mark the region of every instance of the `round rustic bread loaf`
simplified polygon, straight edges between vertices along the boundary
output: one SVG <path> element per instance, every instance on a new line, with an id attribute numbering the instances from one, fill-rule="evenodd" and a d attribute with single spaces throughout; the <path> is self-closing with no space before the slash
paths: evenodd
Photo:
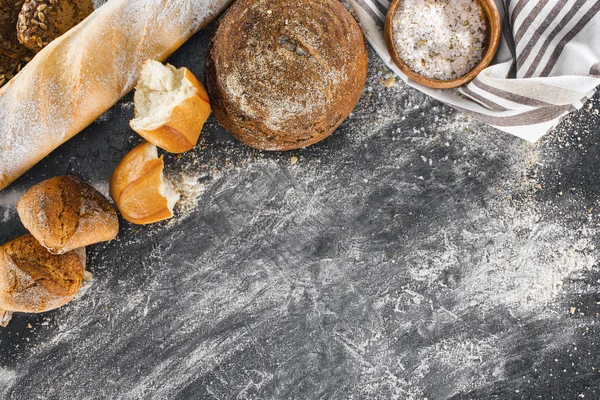
<path id="1" fill-rule="evenodd" d="M 24 235 L 0 246 L 0 311 L 19 312 L 42 312 L 57 308 L 67 303 L 75 297 L 81 286 L 83 278 L 86 259 L 85 254 L 85 249 L 81 248 L 62 255 L 54 255 L 50 253 L 31 235 Z"/>
<path id="2" fill-rule="evenodd" d="M 207 85 L 214 113 L 218 121 L 236 137 L 251 147 L 261 150 L 287 150 L 304 147 L 326 138 L 346 119 L 358 101 L 366 79 L 368 59 L 362 31 L 350 13 L 336 0 L 299 0 L 291 2 L 275 0 L 238 0 L 231 7 L 220 23 L 211 41 L 206 65 Z"/>

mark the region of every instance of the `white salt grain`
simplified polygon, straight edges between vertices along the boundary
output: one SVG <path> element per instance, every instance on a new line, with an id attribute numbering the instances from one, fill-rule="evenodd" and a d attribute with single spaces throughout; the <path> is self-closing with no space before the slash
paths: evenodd
<path id="1" fill-rule="evenodd" d="M 395 46 L 399 56 L 410 69 L 427 78 L 442 80 L 450 80 L 463 76 L 475 67 L 482 60 L 487 28 L 482 9 L 476 0 L 404 0 L 399 6 L 394 16 L 393 23 L 393 35 Z"/>

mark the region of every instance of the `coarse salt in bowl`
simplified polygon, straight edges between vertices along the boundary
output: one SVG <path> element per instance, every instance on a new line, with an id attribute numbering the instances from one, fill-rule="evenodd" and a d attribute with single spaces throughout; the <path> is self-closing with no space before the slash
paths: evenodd
<path id="1" fill-rule="evenodd" d="M 393 0 L 387 14 L 385 24 L 385 38 L 390 55 L 400 70 L 411 79 L 426 86 L 437 88 L 453 88 L 463 85 L 471 80 L 492 61 L 498 46 L 500 37 L 500 17 L 494 0 Z"/>

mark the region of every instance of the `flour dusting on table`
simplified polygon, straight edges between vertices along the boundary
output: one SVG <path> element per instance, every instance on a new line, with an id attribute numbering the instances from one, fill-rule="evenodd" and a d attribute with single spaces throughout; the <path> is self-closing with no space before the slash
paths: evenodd
<path id="1" fill-rule="evenodd" d="M 94 276 L 93 285 L 65 307 L 40 317 L 17 315 L 13 322 L 31 322 L 33 329 L 23 328 L 10 335 L 0 330 L 1 358 L 14 373 L 6 396 L 35 398 L 43 384 L 46 397 L 80 398 L 91 392 L 106 398 L 321 398 L 344 399 L 550 398 L 561 392 L 564 398 L 595 398 L 597 336 L 597 297 L 600 187 L 595 174 L 600 169 L 596 133 L 600 119 L 597 98 L 590 110 L 577 113 L 581 125 L 566 119 L 564 127 L 536 146 L 499 133 L 400 84 L 385 87 L 389 72 L 371 51 L 369 82 L 357 108 L 340 130 L 318 145 L 286 153 L 259 153 L 234 141 L 210 118 L 198 148 L 179 157 L 165 154 L 166 175 L 177 183 L 185 198 L 173 219 L 149 226 L 135 226 L 123 221 L 119 239 L 90 247 L 88 267 Z M 61 169 L 72 152 L 81 149 L 84 154 L 75 166 L 82 178 L 109 176 L 115 164 L 139 139 L 117 131 L 103 137 L 105 125 L 93 126 L 86 140 L 61 148 L 48 161 L 50 170 Z M 113 115 L 127 126 L 119 108 Z M 195 47 L 185 54 L 202 54 Z"/>

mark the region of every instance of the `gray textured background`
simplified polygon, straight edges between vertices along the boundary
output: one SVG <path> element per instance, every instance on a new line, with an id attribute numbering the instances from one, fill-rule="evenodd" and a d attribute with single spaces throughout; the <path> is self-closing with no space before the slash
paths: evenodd
<path id="1" fill-rule="evenodd" d="M 171 221 L 139 228 L 123 221 L 118 240 L 89 247 L 89 266 L 96 280 L 65 308 L 39 315 L 17 315 L 7 329 L 0 330 L 0 396 L 9 399 L 165 398 L 240 399 L 556 399 L 599 398 L 598 310 L 600 306 L 598 258 L 600 195 L 598 138 L 600 99 L 597 95 L 584 109 L 568 117 L 556 131 L 534 145 L 491 129 L 399 83 L 388 89 L 381 84 L 389 73 L 371 50 L 369 81 L 354 114 L 333 136 L 313 147 L 288 153 L 259 154 L 231 138 L 211 116 L 200 146 L 180 159 L 166 155 L 168 174 L 180 181 L 186 176 L 185 204 Z M 0 243 L 24 232 L 13 207 L 22 192 L 35 183 L 59 174 L 77 174 L 106 193 L 109 174 L 126 151 L 141 140 L 127 126 L 133 112 L 130 95 L 74 139 L 60 148 L 0 195 Z M 177 66 L 185 65 L 203 79 L 204 50 L 213 25 L 189 41 L 170 61 Z"/>

